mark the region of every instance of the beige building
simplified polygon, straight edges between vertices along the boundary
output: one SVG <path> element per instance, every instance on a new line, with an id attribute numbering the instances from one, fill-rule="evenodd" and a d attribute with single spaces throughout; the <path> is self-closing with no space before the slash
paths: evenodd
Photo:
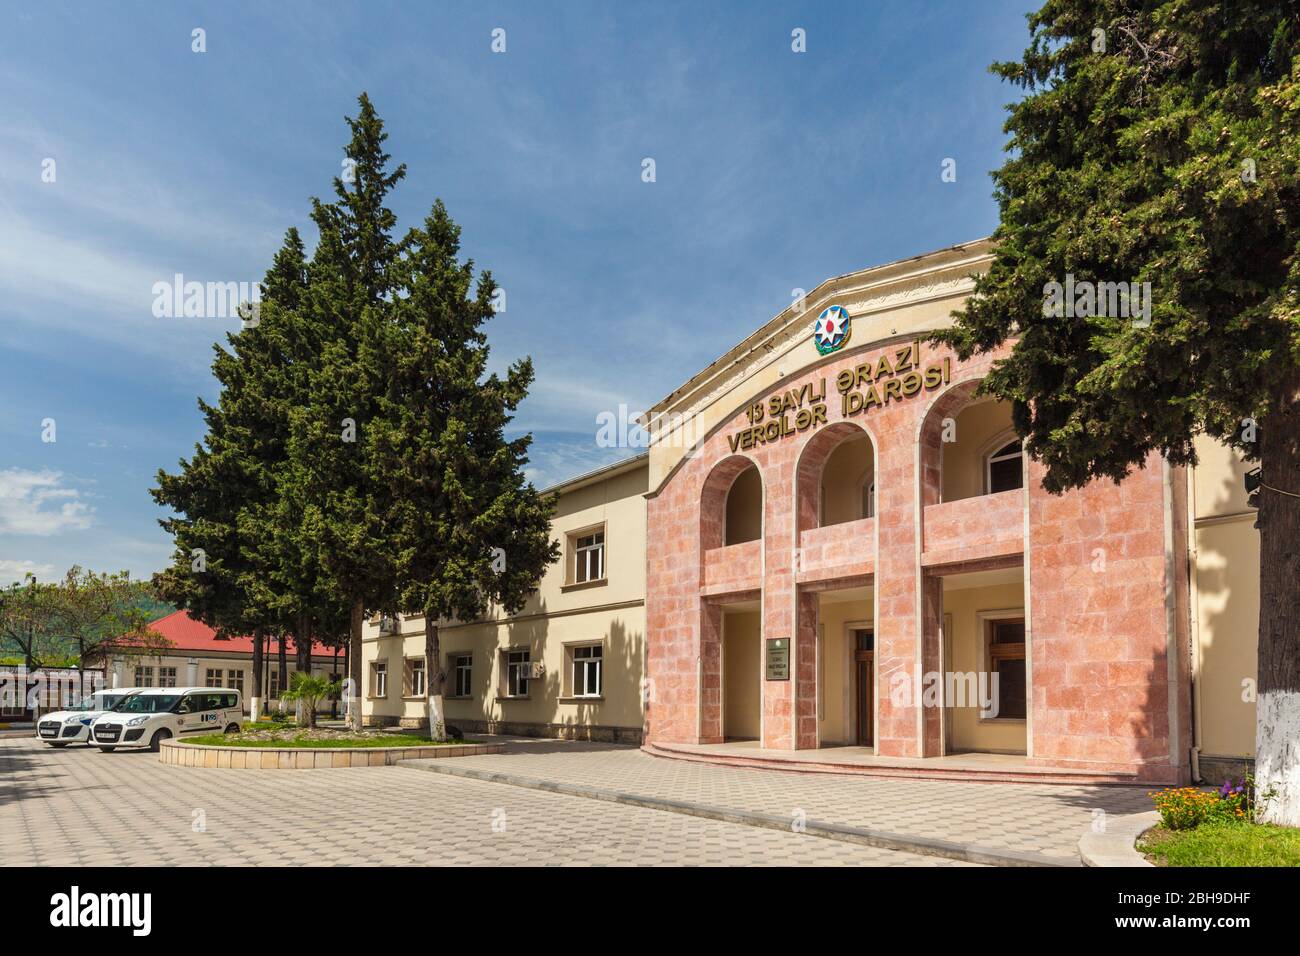
<path id="1" fill-rule="evenodd" d="M 499 732 L 635 742 L 641 740 L 645 634 L 645 582 L 647 459 L 641 456 L 555 486 L 558 505 L 552 528 L 563 549 L 563 559 L 548 570 L 536 593 L 519 613 L 508 618 L 495 610 L 482 622 L 444 624 L 439 633 L 447 672 L 446 721 L 463 732 Z M 424 633 L 420 616 L 395 620 L 375 618 L 366 624 L 363 646 L 363 715 L 368 724 L 426 725 Z"/>
<path id="2" fill-rule="evenodd" d="M 1118 489 L 1106 482 L 1060 497 L 1042 491 L 1040 468 L 1022 455 L 1006 404 L 972 396 L 991 359 L 962 363 L 920 341 L 924 333 L 947 324 L 992 256 L 987 239 L 827 280 L 651 408 L 649 453 L 558 485 L 553 531 L 564 552 L 523 612 L 442 627 L 448 724 L 467 732 L 505 732 L 708 747 L 748 739 L 761 751 L 840 747 L 899 759 L 987 753 L 1023 757 L 1026 764 L 1172 782 L 1196 774 L 1215 782 L 1253 756 L 1255 653 L 1258 607 L 1258 539 L 1243 489 L 1244 465 L 1225 447 L 1203 440 L 1197 469 L 1171 468 L 1157 458 Z M 363 641 L 364 719 L 371 724 L 424 725 L 424 638 L 420 618 L 368 623 Z M 900 701 L 899 666 L 941 676 L 934 700 Z M 997 715 L 982 705 L 981 679 L 996 674 L 1002 691 Z"/>

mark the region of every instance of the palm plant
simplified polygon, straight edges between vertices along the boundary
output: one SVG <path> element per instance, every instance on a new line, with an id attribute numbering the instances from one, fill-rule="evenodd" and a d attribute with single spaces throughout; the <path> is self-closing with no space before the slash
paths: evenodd
<path id="1" fill-rule="evenodd" d="M 319 701 L 337 692 L 340 688 L 340 683 L 323 676 L 310 674 L 303 672 L 295 672 L 292 677 L 289 689 L 281 694 L 281 700 L 302 702 L 302 709 L 298 719 L 300 724 L 313 729 L 316 725 L 316 712 Z"/>

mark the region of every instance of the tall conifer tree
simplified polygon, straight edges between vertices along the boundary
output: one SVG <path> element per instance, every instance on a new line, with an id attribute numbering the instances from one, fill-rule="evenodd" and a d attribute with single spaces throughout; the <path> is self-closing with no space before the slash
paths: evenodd
<path id="1" fill-rule="evenodd" d="M 358 117 L 348 120 L 352 135 L 345 149 L 346 174 L 334 181 L 335 202 L 313 201 L 312 217 L 320 233 L 309 271 L 309 291 L 301 315 L 317 339 L 319 351 L 308 396 L 292 411 L 289 478 L 280 488 L 287 508 L 301 516 L 301 544 L 314 558 L 349 611 L 350 644 L 348 693 L 352 726 L 360 730 L 361 636 L 366 610 L 390 609 L 396 605 L 397 583 L 389 521 L 392 488 L 378 465 L 373 427 L 378 396 L 386 388 L 389 371 L 383 363 L 383 331 L 394 287 L 392 267 L 402 248 L 392 237 L 397 218 L 385 204 L 388 193 L 405 175 L 404 164 L 388 171 L 389 156 L 382 147 L 387 135 L 367 95 L 361 94 Z"/>
<path id="2" fill-rule="evenodd" d="M 520 609 L 559 550 L 548 529 L 554 505 L 523 478 L 531 436 L 506 439 L 504 432 L 533 378 L 531 361 L 517 360 L 501 375 L 487 373 L 489 347 L 482 327 L 492 316 L 495 285 L 489 272 L 475 282 L 473 261 L 459 262 L 460 231 L 439 200 L 421 227 L 408 232 L 396 271 L 400 290 L 393 303 L 393 321 L 386 325 L 385 351 L 390 372 L 388 387 L 381 398 L 376 440 L 393 493 L 392 526 L 400 568 L 402 608 L 425 617 L 428 720 L 432 737 L 445 738 L 444 697 L 446 676 L 440 650 L 439 625 L 446 620 L 474 621 L 494 604 L 510 613 Z"/>
<path id="3" fill-rule="evenodd" d="M 216 406 L 198 399 L 207 427 L 205 438 L 174 476 L 160 469 L 152 497 L 175 513 L 159 522 L 174 537 L 173 563 L 154 579 L 160 594 L 214 628 L 220 636 L 254 635 L 250 709 L 255 717 L 260 709 L 263 665 L 262 634 L 287 626 L 278 597 L 269 589 L 265 571 L 249 546 L 264 529 L 257 517 L 273 508 L 277 497 L 277 473 L 284 467 L 288 429 L 284 342 L 304 290 L 303 247 L 297 231 L 290 229 L 264 280 L 261 302 L 240 331 L 227 336 L 228 349 L 214 344 L 213 373 L 222 390 Z"/>
<path id="4" fill-rule="evenodd" d="M 994 176 L 1001 213 L 995 260 L 951 330 L 938 335 L 964 358 L 1015 337 L 1014 351 L 985 379 L 984 392 L 1009 400 L 1027 451 L 1046 465 L 1046 488 L 1057 492 L 1102 476 L 1119 480 L 1156 450 L 1175 466 L 1195 463 L 1194 437 L 1202 432 L 1227 443 L 1261 466 L 1257 521 L 1261 543 L 1256 772 L 1261 790 L 1273 789 L 1264 818 L 1300 826 L 1300 5 L 1290 0 L 1050 0 L 1029 18 L 1032 42 L 1020 61 L 996 64 L 995 72 L 1028 92 L 1009 108 L 1010 158 Z M 1072 276 L 1075 283 L 1150 282 L 1150 315 L 1115 314 L 1045 299 Z"/>

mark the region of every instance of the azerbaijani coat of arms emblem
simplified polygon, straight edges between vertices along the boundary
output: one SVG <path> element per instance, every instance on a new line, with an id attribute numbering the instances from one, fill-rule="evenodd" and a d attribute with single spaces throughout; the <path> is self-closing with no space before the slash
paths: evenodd
<path id="1" fill-rule="evenodd" d="M 848 341 L 850 334 L 850 317 L 845 307 L 834 305 L 822 311 L 814 325 L 813 335 L 815 346 L 820 354 L 826 355 L 838 350 Z"/>

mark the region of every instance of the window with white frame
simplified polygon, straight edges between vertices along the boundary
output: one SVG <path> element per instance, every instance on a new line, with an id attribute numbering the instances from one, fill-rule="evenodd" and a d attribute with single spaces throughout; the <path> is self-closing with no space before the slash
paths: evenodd
<path id="1" fill-rule="evenodd" d="M 504 697 L 527 697 L 529 688 L 529 677 L 531 670 L 531 663 L 530 650 L 513 650 L 504 652 L 506 684 Z"/>
<path id="2" fill-rule="evenodd" d="M 1022 445 L 1018 438 L 1001 445 L 990 453 L 986 458 L 985 483 L 988 494 L 995 494 L 1004 491 L 1018 489 L 1023 486 Z"/>
<path id="3" fill-rule="evenodd" d="M 205 686 L 211 688 L 218 688 L 223 686 L 223 671 L 220 669 L 207 668 L 205 672 Z"/>
<path id="4" fill-rule="evenodd" d="M 586 532 L 579 533 L 571 537 L 572 556 L 572 571 L 570 577 L 571 583 L 585 583 L 605 579 L 605 535 L 603 527 Z"/>
<path id="5" fill-rule="evenodd" d="M 387 663 L 383 661 L 375 661 L 370 664 L 370 696 L 377 698 L 387 698 Z"/>
<path id="6" fill-rule="evenodd" d="M 575 646 L 568 648 L 571 664 L 571 676 L 570 697 L 601 697 L 603 690 L 603 648 L 599 644 Z"/>
<path id="7" fill-rule="evenodd" d="M 452 660 L 454 697 L 472 697 L 472 655 L 455 655 Z"/>
<path id="8" fill-rule="evenodd" d="M 268 699 L 277 699 L 280 697 L 281 687 L 280 674 L 278 668 L 270 669 L 269 676 Z"/>
<path id="9" fill-rule="evenodd" d="M 863 477 L 861 485 L 861 499 L 860 506 L 862 518 L 875 518 L 876 500 L 876 487 L 873 475 L 869 474 Z"/>
<path id="10" fill-rule="evenodd" d="M 158 672 L 158 687 L 177 687 L 177 667 L 159 667 Z"/>
<path id="11" fill-rule="evenodd" d="M 135 669 L 135 677 L 134 686 L 139 687 L 150 687 L 154 686 L 154 668 L 151 666 L 137 666 Z"/>
<path id="12" fill-rule="evenodd" d="M 226 687 L 232 689 L 236 689 L 242 692 L 244 688 L 244 671 L 241 669 L 228 669 L 226 677 Z"/>
<path id="13" fill-rule="evenodd" d="M 404 696 L 411 697 L 425 697 L 427 686 L 427 678 L 426 661 L 424 657 L 417 657 L 405 659 L 404 688 Z"/>

